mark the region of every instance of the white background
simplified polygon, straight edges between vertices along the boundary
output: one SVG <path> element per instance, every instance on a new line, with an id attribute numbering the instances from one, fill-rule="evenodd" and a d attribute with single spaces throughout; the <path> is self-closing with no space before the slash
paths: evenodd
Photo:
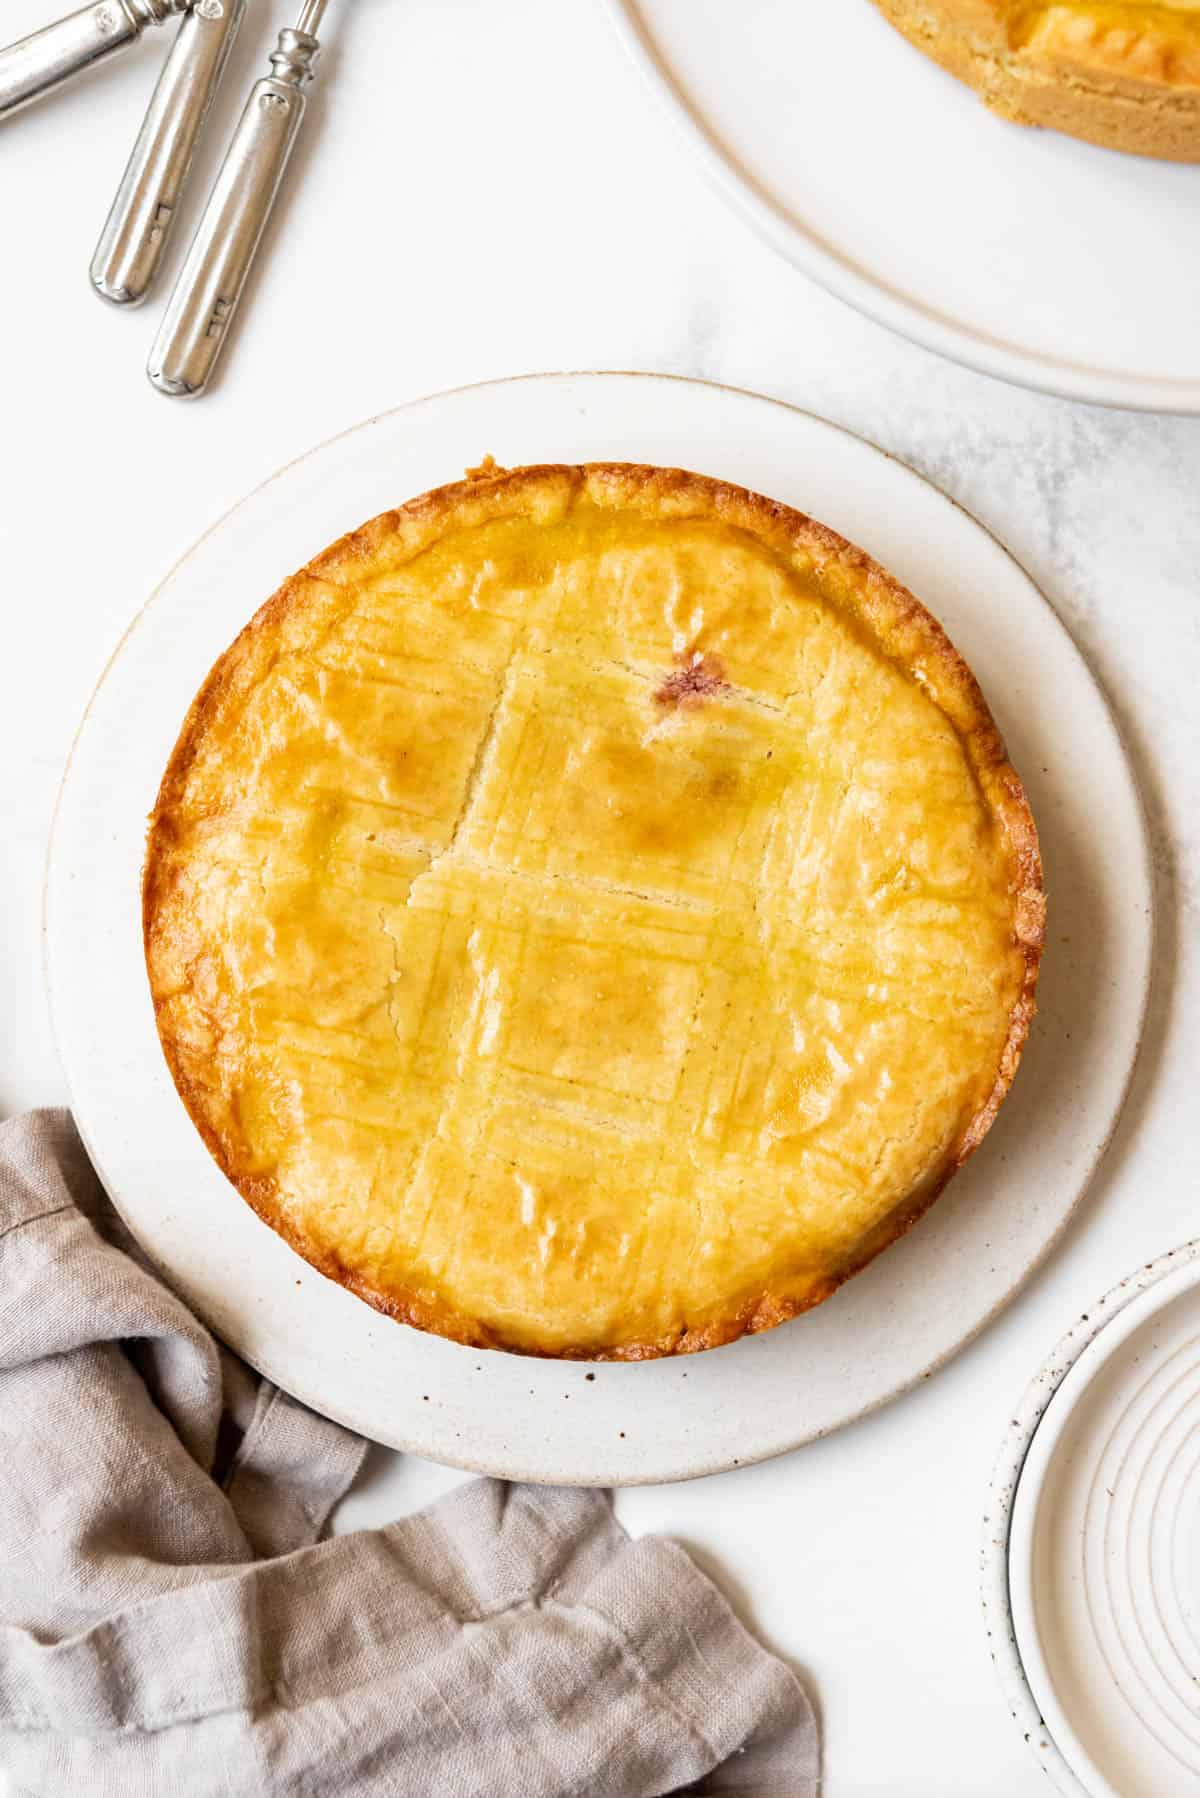
<path id="1" fill-rule="evenodd" d="M 332 0 L 326 61 L 282 210 L 217 390 L 193 407 L 159 398 L 142 379 L 154 316 L 110 312 L 88 291 L 86 267 L 165 44 L 155 33 L 121 63 L 0 128 L 0 579 L 0 763 L 6 774 L 0 901 L 0 1113 L 63 1098 L 40 980 L 40 874 L 54 794 L 75 724 L 108 653 L 152 586 L 207 524 L 286 459 L 356 420 L 430 389 L 536 368 L 607 367 L 665 369 L 757 388 L 824 413 L 912 462 L 976 513 L 1024 562 L 1066 619 L 1114 702 L 1146 795 L 1159 875 L 1159 954 L 1149 1030 L 1124 1123 L 1090 1198 L 1044 1270 L 994 1327 L 930 1383 L 876 1417 L 772 1465 L 620 1499 L 627 1525 L 675 1534 L 719 1580 L 746 1620 L 806 1676 L 825 1717 L 828 1798 L 1038 1798 L 1049 1789 L 1007 1715 L 990 1665 L 977 1597 L 977 1553 L 987 1480 L 1013 1403 L 1063 1328 L 1129 1267 L 1196 1233 L 1197 1113 L 1200 694 L 1200 423 L 1101 412 L 1009 389 L 939 362 L 854 316 L 775 259 L 709 193 L 632 77 L 592 0 Z M 264 0 L 253 6 L 210 134 L 206 169 L 284 14 Z M 455 1477 L 413 1462 L 383 1467 L 381 1457 L 343 1522 L 417 1502 Z M 47 22 L 56 0 L 6 0 L 4 35 Z M 908 56 L 880 24 L 880 55 Z"/>

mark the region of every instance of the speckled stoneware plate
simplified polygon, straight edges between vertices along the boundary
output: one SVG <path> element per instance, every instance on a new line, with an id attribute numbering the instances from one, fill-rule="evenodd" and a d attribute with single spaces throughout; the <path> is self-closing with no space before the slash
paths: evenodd
<path id="1" fill-rule="evenodd" d="M 1192 1242 L 1137 1270 L 1090 1308 L 1063 1338 L 1024 1396 L 1014 1416 L 994 1478 L 985 1524 L 981 1568 L 984 1605 L 994 1658 L 1011 1711 L 1042 1768 L 1066 1798 L 1183 1798 L 1200 1794 L 1200 1562 L 1200 1243 Z"/>
<path id="2" fill-rule="evenodd" d="M 53 1012 L 77 1117 L 102 1176 L 128 1223 L 173 1284 L 247 1360 L 311 1405 L 387 1444 L 502 1475 L 567 1483 L 636 1483 L 691 1477 L 780 1453 L 865 1413 L 928 1374 L 993 1317 L 1047 1250 L 1082 1193 L 1114 1127 L 1139 1041 L 1151 954 L 1151 881 L 1140 807 L 1127 761 L 1100 691 L 1053 612 L 1001 546 L 959 508 L 901 464 L 826 422 L 757 396 L 669 378 L 602 374 L 535 377 L 447 393 L 371 421 L 296 461 L 218 522 L 173 571 L 133 625 L 90 704 L 63 787 L 47 877 L 48 968 Z M 214 1166 L 177 1098 L 159 1049 L 142 961 L 138 892 L 145 820 L 182 717 L 206 670 L 278 581 L 350 526 L 461 471 L 490 451 L 502 462 L 620 458 L 687 466 L 753 487 L 818 516 L 860 543 L 914 589 L 943 621 L 982 681 L 1027 784 L 1043 837 L 1052 914 L 1037 1024 L 1014 1089 L 985 1145 L 918 1228 L 817 1311 L 777 1330 L 691 1359 L 590 1367 L 471 1351 L 393 1323 L 313 1272 L 255 1217 Z"/>
<path id="3" fill-rule="evenodd" d="M 990 374 L 1084 401 L 1165 411 L 1200 412 L 1200 231 L 1200 169 L 1121 154 L 1003 121 L 896 33 L 867 0 L 740 0 L 605 0 L 626 48 L 693 155 L 717 188 L 765 239 L 818 282 L 874 319 L 927 347 Z"/>

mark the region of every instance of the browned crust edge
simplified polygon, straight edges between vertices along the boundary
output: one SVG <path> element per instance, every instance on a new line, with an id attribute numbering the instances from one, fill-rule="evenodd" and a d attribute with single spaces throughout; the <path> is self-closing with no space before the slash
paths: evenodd
<path id="1" fill-rule="evenodd" d="M 179 1095 L 215 1161 L 260 1218 L 312 1266 L 387 1316 L 463 1344 L 564 1360 L 635 1361 L 699 1352 L 775 1326 L 819 1304 L 918 1221 L 985 1137 L 1014 1079 L 1036 1007 L 1035 992 L 1044 939 L 1045 897 L 1037 829 L 1025 793 L 975 678 L 937 621 L 913 595 L 866 554 L 832 530 L 778 501 L 690 471 L 615 463 L 497 468 L 489 461 L 466 479 L 423 494 L 340 539 L 286 581 L 259 610 L 211 670 L 187 714 L 149 821 L 142 891 L 144 945 L 160 1040 Z M 403 563 L 440 538 L 448 527 L 528 510 L 533 503 L 570 506 L 582 498 L 596 504 L 685 517 L 713 516 L 754 536 L 789 562 L 814 566 L 842 603 L 851 606 L 879 646 L 929 690 L 961 736 L 982 791 L 1010 844 L 1015 941 L 1024 961 L 1023 978 L 990 1095 L 964 1128 L 934 1178 L 887 1217 L 847 1265 L 800 1296 L 762 1292 L 723 1317 L 696 1328 L 684 1324 L 667 1337 L 592 1348 L 535 1351 L 419 1292 L 379 1293 L 336 1256 L 316 1249 L 292 1224 L 279 1204 L 273 1180 L 249 1169 L 207 1115 L 203 1086 L 193 1079 L 163 1013 L 166 998 L 154 980 L 153 955 L 180 803 L 189 769 L 211 721 L 236 706 L 272 664 L 287 628 L 302 623 L 311 580 L 338 587 L 384 562 Z"/>
<path id="2" fill-rule="evenodd" d="M 974 89 L 993 111 L 1012 122 L 1052 129 L 1105 148 L 1161 160 L 1200 163 L 1200 91 L 1192 84 L 1170 79 L 1171 55 L 1164 46 L 1153 56 L 1131 54 L 1129 39 L 1137 37 L 1135 30 L 1105 33 L 1100 27 L 1087 46 L 1086 62 L 1073 54 L 1043 54 L 1035 45 L 1010 40 L 1011 23 L 995 0 L 916 5 L 913 0 L 873 0 L 877 8 L 906 39 L 944 69 Z M 1029 18 L 1010 8 L 1025 38 L 1029 30 Z"/>

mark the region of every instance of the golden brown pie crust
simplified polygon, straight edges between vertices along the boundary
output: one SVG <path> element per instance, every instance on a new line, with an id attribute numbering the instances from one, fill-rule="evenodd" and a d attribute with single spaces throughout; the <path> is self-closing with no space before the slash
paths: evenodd
<path id="1" fill-rule="evenodd" d="M 975 88 L 994 111 L 1015 122 L 1046 126 L 1100 145 L 1161 159 L 1189 162 L 1200 161 L 1200 7 L 1191 0 L 1061 0 L 1056 4 L 1029 4 L 1024 0 L 874 0 L 879 9 L 908 38 L 942 66 Z"/>
<path id="2" fill-rule="evenodd" d="M 787 506 L 691 472 L 614 463 L 501 470 L 490 464 L 370 521 L 286 581 L 219 660 L 189 710 L 151 817 L 142 894 L 147 965 L 163 1049 L 181 1097 L 216 1161 L 257 1213 L 314 1266 L 390 1316 L 467 1344 L 576 1358 L 633 1360 L 705 1349 L 777 1324 L 820 1302 L 916 1221 L 986 1134 L 1014 1077 L 1031 1020 L 1045 924 L 1038 833 L 977 682 L 928 611 L 860 549 Z M 802 758 L 850 743 L 827 846 L 790 795 L 827 790 Z M 428 1257 L 400 1199 L 391 1120 L 419 1116 L 430 1090 L 428 1124 L 412 1123 L 411 1189 L 423 1191 L 422 1229 L 442 1233 Z M 700 627 L 668 657 L 634 637 L 658 630 L 667 587 Z M 911 1148 L 894 1131 L 893 1074 L 926 1107 Z M 803 891 L 847 926 L 812 945 L 791 901 Z M 447 1053 L 439 1031 L 453 1035 L 458 1071 L 449 1087 L 428 1086 L 428 1068 Z M 561 759 L 550 779 L 521 772 L 531 736 Z M 710 805 L 699 821 L 671 798 L 677 776 Z M 725 1038 L 744 1029 L 746 1061 L 732 1073 L 719 1064 Z M 409 1024 L 404 981 L 426 981 L 424 1022 Z M 386 834 L 416 806 L 427 841 Z M 477 1189 L 481 1228 L 457 1187 L 487 1161 Z M 753 1076 L 760 1042 L 786 1024 L 775 1059 Z M 513 905 L 520 912 L 525 974 L 504 930 Z M 322 792 L 329 768 L 375 793 Z M 518 787 L 545 829 L 508 818 Z M 372 913 L 397 965 L 380 973 Z M 885 858 L 894 811 L 901 849 L 894 870 Z M 542 911 L 559 919 L 540 965 Z M 448 935 L 460 945 L 445 980 L 438 972 Z"/>

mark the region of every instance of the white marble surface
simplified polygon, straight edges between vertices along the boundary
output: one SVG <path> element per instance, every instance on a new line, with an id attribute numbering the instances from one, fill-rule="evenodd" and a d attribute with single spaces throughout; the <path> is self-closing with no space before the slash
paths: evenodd
<path id="1" fill-rule="evenodd" d="M 1135 1263 L 1197 1232 L 1200 834 L 1195 802 L 1200 748 L 1200 422 L 1108 414 L 1001 387 L 885 336 L 780 265 L 710 194 L 631 79 L 592 0 L 334 0 L 330 52 L 286 208 L 218 390 L 192 408 L 161 400 L 141 378 L 154 318 L 109 314 L 87 289 L 85 270 L 158 58 L 152 47 L 0 129 L 4 243 L 0 546 L 5 618 L 0 670 L 0 757 L 7 779 L 0 913 L 0 1112 L 63 1097 L 40 981 L 40 891 L 44 847 L 58 779 L 80 710 L 131 614 L 180 552 L 232 501 L 299 450 L 366 415 L 426 390 L 512 372 L 552 367 L 641 367 L 695 374 L 769 391 L 851 426 L 928 473 L 1002 537 L 1049 593 L 1111 694 L 1144 786 L 1159 871 L 1159 958 L 1149 1031 L 1124 1123 L 1089 1200 L 1045 1269 L 998 1323 L 933 1381 L 878 1416 L 780 1462 L 684 1487 L 642 1490 L 619 1501 L 630 1529 L 669 1529 L 710 1566 L 752 1625 L 808 1675 L 825 1715 L 828 1798 L 1035 1798 L 1048 1789 L 1004 1710 L 989 1662 L 977 1599 L 976 1556 L 985 1486 L 1013 1400 L 1074 1314 Z M 382 1459 L 343 1522 L 417 1502 L 456 1476 Z M 252 13 L 219 114 L 226 125 L 282 11 L 260 5 Z M 46 22 L 58 0 L 7 0 L 5 34 Z"/>

